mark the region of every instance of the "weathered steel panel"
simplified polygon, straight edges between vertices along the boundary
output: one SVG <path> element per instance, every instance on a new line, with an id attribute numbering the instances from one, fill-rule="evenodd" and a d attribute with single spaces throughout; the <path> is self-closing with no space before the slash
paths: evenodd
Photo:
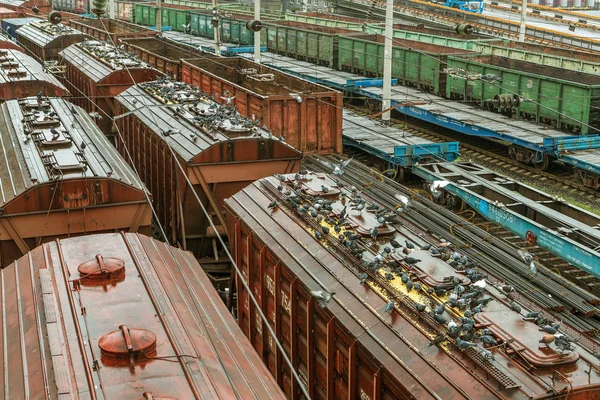
<path id="1" fill-rule="evenodd" d="M 157 32 L 141 26 L 132 24 L 124 21 L 120 21 L 112 19 L 92 19 L 86 18 L 84 19 L 73 19 L 69 21 L 70 26 L 94 38 L 113 44 L 120 45 L 119 40 L 128 38 L 153 37 Z"/>
<path id="2" fill-rule="evenodd" d="M 216 101 L 223 103 L 230 102 L 235 105 L 240 113 L 263 124 L 277 137 L 283 136 L 288 143 L 305 153 L 327 154 L 341 152 L 342 148 L 342 111 L 343 103 L 342 94 L 322 86 L 311 83 L 276 70 L 241 58 L 200 58 L 182 61 L 182 81 L 200 87 L 202 91 L 212 94 Z M 261 83 L 262 78 L 268 79 Z"/>
<path id="3" fill-rule="evenodd" d="M 131 169 L 122 159 L 83 110 L 61 99 L 41 100 L 31 98 L 18 101 L 8 101 L 1 105 L 0 139 L 3 144 L 0 166 L 0 195 L 2 215 L 0 219 L 0 253 L 3 267 L 40 243 L 50 241 L 57 237 L 107 231 L 124 230 L 146 232 L 150 227 L 151 215 L 142 184 Z"/>
<path id="4" fill-rule="evenodd" d="M 211 241 L 219 234 L 224 234 L 224 221 L 221 212 L 222 200 L 256 179 L 276 173 L 298 170 L 301 153 L 253 124 L 249 120 L 236 116 L 225 117 L 226 109 L 209 99 L 207 95 L 180 82 L 150 82 L 132 87 L 116 97 L 117 114 L 132 113 L 117 122 L 125 143 L 117 139 L 117 147 L 127 159 L 127 148 L 133 159 L 133 163 L 152 194 L 160 223 L 172 239 L 199 256 L 212 255 Z M 214 232 L 198 204 L 194 191 L 208 209 L 219 232 Z M 234 130 L 225 129 L 212 122 L 213 113 L 233 123 Z M 165 90 L 178 95 L 166 94 L 169 106 L 158 96 L 164 96 Z M 185 181 L 185 175 L 190 180 L 192 187 Z M 183 172 L 178 168 L 178 163 L 183 166 Z M 189 95 L 195 102 L 187 101 Z"/>
<path id="5" fill-rule="evenodd" d="M 18 41 L 25 49 L 27 54 L 31 55 L 41 62 L 58 59 L 58 52 L 73 44 L 85 40 L 88 36 L 83 33 L 63 24 L 54 25 L 48 21 L 43 20 L 41 21 L 34 21 L 19 28 L 16 33 Z"/>
<path id="6" fill-rule="evenodd" d="M 141 398 L 198 399 L 285 399 L 284 395 L 266 369 L 193 256 L 189 253 L 142 235 L 127 233 L 112 233 L 57 240 L 39 247 L 0 272 L 0 343 L 4 349 L 0 363 L 0 394 L 8 399 L 77 398 L 134 399 Z M 105 272 L 115 262 L 123 266 L 118 275 L 102 277 L 98 272 L 102 267 Z M 83 264 L 96 269 L 96 273 L 82 274 L 80 268 Z M 51 321 L 46 318 L 49 307 L 56 309 L 56 319 Z M 153 347 L 141 346 L 142 332 Z"/>
<path id="7" fill-rule="evenodd" d="M 587 374 L 597 363 L 585 351 L 563 352 L 556 348 L 539 348 L 538 326 L 511 310 L 502 300 L 491 303 L 475 318 L 483 324 L 475 328 L 488 328 L 502 345 L 489 348 L 496 358 L 492 361 L 481 359 L 475 350 L 462 351 L 451 341 L 446 345 L 433 346 L 431 341 L 436 335 L 427 331 L 438 326 L 446 333 L 445 327 L 414 307 L 415 302 L 428 303 L 427 295 L 399 289 L 386 296 L 384 279 L 360 283 L 360 273 L 369 270 L 360 266 L 361 261 L 350 257 L 346 244 L 341 244 L 333 234 L 327 235 L 324 229 L 320 239 L 314 232 L 319 228 L 313 217 L 297 211 L 292 199 L 296 194 L 284 194 L 297 181 L 294 175 L 261 179 L 225 201 L 228 232 L 232 239 L 232 252 L 243 272 L 237 279 L 238 288 L 245 280 L 269 320 L 282 346 L 312 398 L 385 399 L 419 398 L 458 399 L 514 399 L 547 398 L 549 377 L 568 372 L 568 380 L 553 380 L 553 396 L 560 398 L 592 399 L 600 392 L 600 377 Z M 254 347 L 262 349 L 262 358 L 289 399 L 300 396 L 273 340 L 267 337 L 266 347 L 252 339 Z M 364 260 L 381 253 L 391 238 L 409 237 L 408 233 L 399 231 L 383 238 L 373 238 L 358 229 L 367 219 L 365 214 L 357 228 L 350 222 L 344 223 L 342 229 L 358 233 Z M 346 199 L 323 189 L 312 197 L 313 206 L 321 200 L 332 200 L 332 210 L 327 216 L 335 220 L 340 216 L 344 201 L 353 201 L 351 190 L 341 189 Z M 251 337 L 254 308 L 246 293 L 238 289 L 238 321 L 243 330 Z M 312 180 L 338 191 L 331 177 L 310 173 L 298 184 L 306 202 Z M 424 285 L 429 274 L 424 267 L 415 273 L 416 279 Z M 396 258 L 404 270 L 413 271 L 406 263 L 409 259 L 403 255 Z M 333 295 L 330 301 L 320 299 L 315 292 L 320 290 Z M 391 314 L 384 310 L 390 298 L 395 302 Z M 363 216 L 363 211 L 351 210 L 344 216 L 350 221 L 354 212 Z M 275 198 L 279 204 L 273 209 L 268 206 Z M 434 268 L 430 278 L 435 280 L 439 272 Z M 369 206 L 373 200 L 360 193 Z M 380 269 L 375 275 L 386 273 Z M 533 364 L 539 368 L 527 368 Z"/>

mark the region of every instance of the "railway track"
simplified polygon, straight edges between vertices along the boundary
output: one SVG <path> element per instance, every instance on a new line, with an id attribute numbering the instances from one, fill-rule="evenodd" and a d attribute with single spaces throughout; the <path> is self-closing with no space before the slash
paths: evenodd
<path id="1" fill-rule="evenodd" d="M 550 317 L 563 321 L 566 332 L 577 339 L 581 345 L 596 354 L 600 354 L 600 342 L 595 338 L 600 332 L 600 321 L 597 316 L 598 310 L 595 305 L 599 301 L 596 297 L 573 285 L 565 279 L 546 271 L 533 280 L 514 268 L 515 261 L 509 258 L 517 252 L 517 247 L 501 238 L 490 235 L 486 230 L 447 209 L 388 178 L 373 173 L 372 169 L 358 162 L 353 162 L 340 178 L 345 183 L 359 187 L 374 195 L 388 207 L 394 207 L 398 201 L 393 195 L 400 193 L 418 197 L 420 203 L 415 203 L 412 212 L 403 214 L 404 218 L 409 220 L 416 226 L 420 226 L 436 236 L 450 240 L 469 256 L 478 259 L 481 263 L 481 269 L 490 275 L 489 282 L 498 284 L 502 282 L 512 285 L 518 292 L 513 298 L 527 308 L 534 310 L 542 307 Z M 309 169 L 319 172 L 325 172 L 326 167 L 314 157 L 307 157 L 304 162 Z M 558 295 L 548 295 L 558 291 Z"/>
<path id="2" fill-rule="evenodd" d="M 485 140 L 483 148 L 481 138 L 473 138 L 427 122 L 408 117 L 402 120 L 392 119 L 392 125 L 409 133 L 436 142 L 460 141 L 461 156 L 468 159 L 476 158 L 505 169 L 510 169 L 516 174 L 520 174 L 527 178 L 535 177 L 537 180 L 554 182 L 568 188 L 567 195 L 578 193 L 586 193 L 586 201 L 595 200 L 600 201 L 600 192 L 572 180 L 573 176 L 571 169 L 565 166 L 566 170 L 560 170 L 559 165 L 553 165 L 549 167 L 557 173 L 540 170 L 534 167 L 526 165 L 512 159 L 508 155 L 508 146 L 497 141 Z M 370 116 L 370 112 L 361 107 L 350 105 L 345 105 L 346 108 L 359 115 Z"/>

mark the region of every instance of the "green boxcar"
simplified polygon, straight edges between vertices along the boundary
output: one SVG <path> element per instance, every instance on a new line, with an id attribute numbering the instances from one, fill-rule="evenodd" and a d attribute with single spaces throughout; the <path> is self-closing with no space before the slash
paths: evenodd
<path id="1" fill-rule="evenodd" d="M 470 50 L 474 49 L 475 44 L 481 42 L 494 42 L 499 43 L 499 39 L 481 35 L 470 35 L 466 36 L 450 31 L 413 26 L 405 25 L 394 25 L 393 36 L 397 38 L 416 41 L 450 47 Z M 382 24 L 368 24 L 366 27 L 366 33 L 385 34 L 385 26 Z"/>
<path id="2" fill-rule="evenodd" d="M 206 14 L 201 14 L 192 13 L 190 16 L 190 34 L 210 39 L 214 39 L 214 31 L 212 23 L 211 24 L 212 15 Z"/>
<path id="3" fill-rule="evenodd" d="M 352 32 L 345 29 L 328 27 L 290 21 L 278 21 L 273 24 L 269 22 L 261 31 L 261 45 L 266 46 L 269 51 L 281 54 L 301 60 L 304 60 L 333 68 L 337 68 L 338 48 L 338 42 L 339 34 Z"/>
<path id="4" fill-rule="evenodd" d="M 449 98 L 476 102 L 482 107 L 494 110 L 513 113 L 520 118 L 550 125 L 569 132 L 585 134 L 589 133 L 588 125 L 600 129 L 600 76 L 583 73 L 495 56 L 478 56 L 476 57 L 450 57 L 448 61 L 452 73 L 448 76 L 446 96 Z M 496 95 L 515 95 L 520 97 L 520 103 L 505 107 L 501 107 L 493 101 Z M 488 76 L 478 80 L 479 74 Z"/>
<path id="5" fill-rule="evenodd" d="M 174 31 L 185 32 L 186 30 L 185 26 L 189 23 L 190 13 L 188 10 L 182 10 L 163 7 L 161 11 L 162 13 L 162 26 L 170 26 Z"/>
<path id="6" fill-rule="evenodd" d="M 152 26 L 156 26 L 156 7 L 150 5 L 142 4 L 136 4 L 134 14 L 134 23 L 141 25 Z"/>
<path id="7" fill-rule="evenodd" d="M 576 71 L 593 74 L 600 74 L 600 62 L 587 61 L 575 58 L 564 57 L 559 55 L 542 53 L 499 45 L 494 43 L 479 42 L 473 44 L 473 50 L 485 54 L 494 55 L 539 64 Z"/>
<path id="8" fill-rule="evenodd" d="M 252 19 L 253 16 L 241 14 L 233 14 L 232 17 L 225 17 L 220 19 L 219 24 L 220 39 L 222 43 L 230 43 L 240 45 L 252 45 L 254 42 L 254 33 L 250 31 L 246 28 L 247 21 Z M 209 12 L 204 13 L 192 13 L 190 16 L 190 33 L 197 36 L 214 39 L 214 32 L 212 22 L 213 15 Z M 262 21 L 269 21 L 266 17 Z"/>
<path id="9" fill-rule="evenodd" d="M 443 94 L 446 90 L 444 69 L 449 55 L 467 55 L 475 53 L 466 50 L 394 38 L 392 54 L 392 78 L 397 78 L 400 84 L 421 88 L 423 90 L 437 94 Z M 360 35 L 340 35 L 339 43 L 338 69 L 370 77 L 381 77 L 383 73 L 384 47 L 384 37 L 380 35 Z"/>
<path id="10" fill-rule="evenodd" d="M 190 7 L 201 9 L 212 9 L 213 7 L 212 2 L 204 2 L 189 0 L 165 0 L 164 3 L 167 4 L 171 4 Z"/>

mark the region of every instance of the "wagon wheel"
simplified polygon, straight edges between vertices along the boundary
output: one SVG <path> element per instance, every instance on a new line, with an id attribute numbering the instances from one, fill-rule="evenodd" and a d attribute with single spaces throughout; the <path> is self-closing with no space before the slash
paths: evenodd
<path id="1" fill-rule="evenodd" d="M 381 106 L 379 100 L 369 99 L 365 101 L 368 108 L 371 112 L 374 112 L 379 110 Z"/>
<path id="2" fill-rule="evenodd" d="M 403 182 L 405 175 L 405 168 L 402 167 L 398 167 L 396 171 L 395 181 L 399 182 Z"/>
<path id="3" fill-rule="evenodd" d="M 514 145 L 510 145 L 508 148 L 508 154 L 511 159 L 515 161 L 517 161 L 517 157 L 518 151 L 517 147 Z"/>
<path id="4" fill-rule="evenodd" d="M 544 154 L 543 157 L 542 161 L 538 162 L 535 162 L 534 160 L 533 164 L 536 169 L 540 171 L 544 171 L 548 168 L 550 160 L 549 159 L 548 155 Z"/>

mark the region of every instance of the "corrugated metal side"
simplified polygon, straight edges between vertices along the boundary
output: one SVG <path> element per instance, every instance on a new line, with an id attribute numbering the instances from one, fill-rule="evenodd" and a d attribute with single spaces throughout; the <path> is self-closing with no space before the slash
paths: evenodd
<path id="1" fill-rule="evenodd" d="M 176 80 L 181 80 L 181 60 L 184 59 L 197 57 L 199 54 L 190 49 L 186 49 L 182 44 L 165 40 L 147 37 L 149 38 L 144 38 L 124 39 L 123 42 L 126 50 L 134 53 L 140 59 L 155 67 L 155 68 Z"/>
<path id="2" fill-rule="evenodd" d="M 259 119 L 277 136 L 283 136 L 289 144 L 307 154 L 326 154 L 342 152 L 342 115 L 343 99 L 341 93 L 300 79 L 271 68 L 238 58 L 221 59 L 201 58 L 182 61 L 182 80 L 200 88 L 203 92 L 212 94 L 216 101 L 224 103 L 226 97 L 234 97 L 233 103 L 241 114 L 250 118 Z M 261 73 L 274 75 L 277 85 L 270 82 L 261 84 L 246 78 L 237 72 L 242 68 L 255 68 Z M 294 93 L 302 99 L 299 103 Z"/>
<path id="3" fill-rule="evenodd" d="M 192 255 L 141 235 L 116 233 L 60 240 L 43 245 L 0 272 L 0 287 L 2 302 L 0 309 L 0 345 L 3 350 L 0 362 L 0 392 L 5 399 L 86 398 L 92 394 L 101 398 L 141 399 L 146 391 L 155 398 L 200 399 L 248 398 L 265 399 L 284 399 L 283 394 L 266 370 Z M 102 356 L 97 342 L 103 335 L 119 329 L 121 324 L 134 328 L 150 330 L 157 338 L 156 358 L 129 366 L 128 361 L 117 363 Z M 70 280 L 78 277 L 77 266 L 98 256 L 120 258 L 125 264 L 125 278 L 112 282 L 107 290 L 95 290 L 84 282 L 74 287 Z"/>

